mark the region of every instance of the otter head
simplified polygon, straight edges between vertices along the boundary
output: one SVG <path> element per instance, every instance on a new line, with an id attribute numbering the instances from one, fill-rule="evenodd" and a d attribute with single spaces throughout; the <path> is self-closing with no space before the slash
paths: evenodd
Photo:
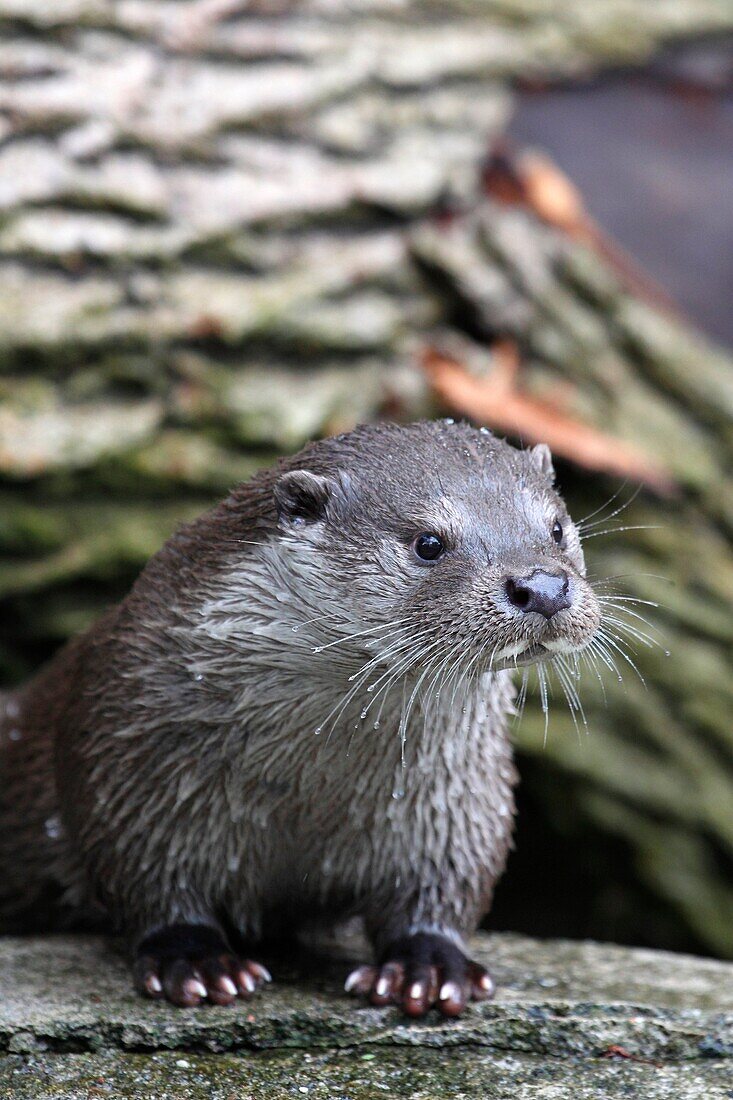
<path id="1" fill-rule="evenodd" d="M 326 621 L 337 645 L 340 637 L 363 657 L 365 651 L 406 673 L 428 669 L 448 676 L 458 667 L 476 672 L 520 666 L 559 655 L 577 653 L 592 641 L 600 623 L 600 605 L 587 578 L 579 535 L 556 488 L 549 449 L 542 445 L 523 451 L 467 424 L 440 421 L 403 426 L 375 425 L 316 445 L 298 458 L 299 467 L 283 475 L 275 487 L 280 526 L 296 553 L 317 558 L 321 600 L 334 615 Z"/>

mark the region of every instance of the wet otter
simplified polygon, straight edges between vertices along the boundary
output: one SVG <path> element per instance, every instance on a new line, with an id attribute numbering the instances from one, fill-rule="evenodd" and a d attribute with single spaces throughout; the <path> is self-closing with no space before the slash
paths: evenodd
<path id="1" fill-rule="evenodd" d="M 493 990 L 489 974 L 466 957 L 462 943 L 488 909 L 511 842 L 515 774 L 506 727 L 514 696 L 511 668 L 588 645 L 600 622 L 599 604 L 585 576 L 580 539 L 555 488 L 548 449 L 517 450 L 483 430 L 444 421 L 370 426 L 316 443 L 235 489 L 223 503 L 174 535 L 147 566 L 125 600 L 69 645 L 25 687 L 1 699 L 0 916 L 5 930 L 26 926 L 53 886 L 61 890 L 55 919 L 96 909 L 107 913 L 134 945 L 136 986 L 145 994 L 188 1007 L 206 998 L 222 1005 L 249 994 L 269 976 L 262 966 L 232 952 L 228 928 L 251 940 L 306 913 L 362 915 L 379 963 L 353 971 L 346 988 L 380 1005 L 394 1000 L 415 1017 L 435 1005 L 448 1016 Z"/>

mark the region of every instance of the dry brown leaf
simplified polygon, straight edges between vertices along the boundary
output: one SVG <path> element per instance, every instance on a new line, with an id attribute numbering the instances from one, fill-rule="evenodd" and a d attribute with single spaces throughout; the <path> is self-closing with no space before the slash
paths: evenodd
<path id="1" fill-rule="evenodd" d="M 485 191 L 500 203 L 527 207 L 543 221 L 598 252 L 614 271 L 626 288 L 654 306 L 679 317 L 679 309 L 671 297 L 653 278 L 643 271 L 631 256 L 605 233 L 586 210 L 581 193 L 557 165 L 546 156 L 535 152 L 525 152 L 520 155 L 513 155 L 504 143 L 489 159 L 484 169 L 483 179 Z"/>
<path id="2" fill-rule="evenodd" d="M 495 367 L 489 375 L 478 378 L 461 364 L 433 349 L 427 349 L 423 357 L 423 367 L 437 396 L 453 411 L 530 443 L 545 442 L 555 454 L 586 468 L 644 483 L 661 493 L 669 493 L 673 488 L 672 478 L 663 468 L 641 450 L 568 415 L 559 405 L 524 394 L 518 386 L 519 357 L 516 345 L 512 340 L 500 340 L 492 348 Z"/>
<path id="3" fill-rule="evenodd" d="M 590 223 L 580 192 L 563 172 L 548 158 L 536 153 L 527 153 L 520 160 L 520 175 L 523 182 L 526 202 L 542 220 L 580 239 L 587 237 Z"/>

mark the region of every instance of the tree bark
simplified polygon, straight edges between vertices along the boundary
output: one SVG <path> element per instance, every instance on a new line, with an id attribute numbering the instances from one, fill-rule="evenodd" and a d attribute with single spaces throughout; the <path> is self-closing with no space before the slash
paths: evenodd
<path id="1" fill-rule="evenodd" d="M 635 597 L 661 603 L 659 609 L 640 607 L 662 635 L 662 648 L 639 645 L 633 657 L 646 688 L 619 653 L 602 686 L 586 675 L 581 692 L 592 736 L 555 705 L 546 746 L 543 715 L 532 699 L 518 733 L 525 783 L 545 826 L 565 832 L 572 845 L 592 831 L 600 860 L 607 837 L 630 865 L 632 912 L 619 934 L 634 939 L 634 919 L 657 920 L 650 895 L 678 914 L 669 938 L 733 956 L 733 889 L 723 871 L 733 855 L 732 604 L 733 592 L 732 378 L 730 359 L 634 290 L 592 247 L 520 204 L 486 194 L 485 157 L 506 121 L 514 78 L 574 77 L 609 65 L 642 63 L 664 41 L 733 27 L 733 9 L 723 0 L 581 3 L 362 0 L 358 3 L 213 0 L 59 0 L 55 4 L 0 0 L 0 663 L 6 683 L 15 681 L 119 594 L 169 531 L 278 452 L 377 415 L 413 417 L 461 407 L 425 368 L 426 352 L 449 358 L 490 390 L 500 364 L 491 347 L 508 338 L 521 351 L 518 392 L 545 407 L 560 400 L 564 413 L 621 449 L 634 447 L 656 473 L 646 481 L 675 495 L 642 492 L 615 523 L 631 529 L 587 545 L 592 569 Z M 619 478 L 563 463 L 562 484 L 581 516 L 619 489 Z"/>

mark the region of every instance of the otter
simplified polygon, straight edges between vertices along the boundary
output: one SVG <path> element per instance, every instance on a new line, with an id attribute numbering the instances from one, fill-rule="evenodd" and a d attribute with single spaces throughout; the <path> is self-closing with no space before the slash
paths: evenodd
<path id="1" fill-rule="evenodd" d="M 600 605 L 586 576 L 580 537 L 556 488 L 549 451 L 543 444 L 523 451 L 468 423 L 433 421 L 400 426 L 381 422 L 314 443 L 236 488 L 221 504 L 175 534 L 149 562 L 127 597 L 81 636 L 70 641 L 28 684 L 0 698 L 0 920 L 3 931 L 25 930 L 43 919 L 55 928 L 102 916 L 130 943 L 136 989 L 180 1006 L 233 1003 L 271 980 L 266 968 L 233 946 L 295 927 L 304 917 L 360 915 L 376 955 L 346 979 L 346 989 L 378 1005 L 396 1003 L 413 1018 L 435 1007 L 447 1017 L 493 992 L 492 978 L 466 953 L 465 940 L 487 912 L 511 843 L 516 778 L 508 730 L 514 699 L 513 668 L 579 651 L 591 643 L 600 621 Z"/>

